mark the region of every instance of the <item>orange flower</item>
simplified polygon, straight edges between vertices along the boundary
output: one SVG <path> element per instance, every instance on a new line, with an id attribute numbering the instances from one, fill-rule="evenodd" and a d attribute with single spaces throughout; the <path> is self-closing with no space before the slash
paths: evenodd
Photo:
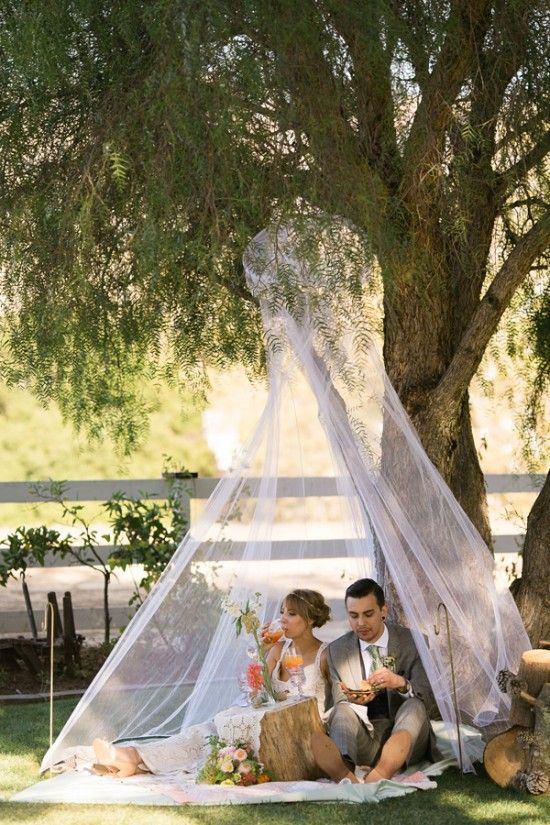
<path id="1" fill-rule="evenodd" d="M 247 682 L 250 689 L 258 691 L 262 689 L 264 682 L 262 671 L 262 664 L 255 662 L 250 662 L 247 667 Z"/>
<path id="2" fill-rule="evenodd" d="M 262 784 L 270 781 L 270 778 L 268 774 L 264 773 L 263 773 L 258 776 L 257 781 L 258 784 Z"/>

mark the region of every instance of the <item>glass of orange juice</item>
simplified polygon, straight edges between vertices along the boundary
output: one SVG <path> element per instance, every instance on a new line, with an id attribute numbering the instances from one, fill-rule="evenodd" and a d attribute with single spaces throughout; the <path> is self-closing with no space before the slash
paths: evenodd
<path id="1" fill-rule="evenodd" d="M 272 621 L 262 633 L 262 643 L 266 645 L 273 645 L 281 639 L 284 633 L 280 620 L 277 619 Z"/>
<path id="2" fill-rule="evenodd" d="M 285 668 L 290 675 L 290 681 L 296 689 L 299 696 L 303 699 L 304 695 L 302 689 L 303 685 L 305 682 L 305 676 L 302 656 L 293 645 L 292 645 L 285 654 L 283 662 Z"/>

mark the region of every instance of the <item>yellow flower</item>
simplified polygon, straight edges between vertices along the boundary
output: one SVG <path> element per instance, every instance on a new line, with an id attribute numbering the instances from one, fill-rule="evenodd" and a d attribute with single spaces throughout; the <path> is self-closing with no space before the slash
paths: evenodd
<path id="1" fill-rule="evenodd" d="M 242 615 L 242 622 L 245 629 L 247 633 L 251 634 L 255 631 L 259 629 L 261 623 L 257 615 L 253 611 Z"/>
<path id="2" fill-rule="evenodd" d="M 219 784 L 221 785 L 225 785 L 234 786 L 234 783 L 232 779 L 225 779 Z"/>

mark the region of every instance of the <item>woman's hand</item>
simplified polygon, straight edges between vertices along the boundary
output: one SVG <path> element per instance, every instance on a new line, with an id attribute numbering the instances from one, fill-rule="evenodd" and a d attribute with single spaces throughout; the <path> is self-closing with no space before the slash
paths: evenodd
<path id="1" fill-rule="evenodd" d="M 260 631 L 260 639 L 262 646 L 263 650 L 269 649 L 273 644 L 271 641 L 269 634 L 270 622 L 262 624 Z"/>

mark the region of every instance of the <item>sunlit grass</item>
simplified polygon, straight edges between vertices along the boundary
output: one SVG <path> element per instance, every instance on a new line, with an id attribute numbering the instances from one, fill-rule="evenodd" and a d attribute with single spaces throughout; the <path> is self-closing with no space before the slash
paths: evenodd
<path id="1" fill-rule="evenodd" d="M 373 825 L 475 825 L 479 823 L 491 825 L 545 825 L 550 817 L 550 798 L 516 794 L 499 788 L 483 775 L 461 777 L 457 770 L 450 770 L 438 779 L 438 789 L 388 800 L 377 805 L 319 804 L 299 803 L 201 808 L 116 805 L 34 804 L 9 802 L 9 798 L 16 792 L 38 781 L 38 766 L 48 743 L 48 708 L 46 704 L 0 707 L 0 824 L 23 823 L 27 825 L 123 825 L 176 825 L 241 825 L 244 821 L 249 825 L 335 825 Z M 75 699 L 55 703 L 55 726 L 58 731 L 75 705 Z"/>

